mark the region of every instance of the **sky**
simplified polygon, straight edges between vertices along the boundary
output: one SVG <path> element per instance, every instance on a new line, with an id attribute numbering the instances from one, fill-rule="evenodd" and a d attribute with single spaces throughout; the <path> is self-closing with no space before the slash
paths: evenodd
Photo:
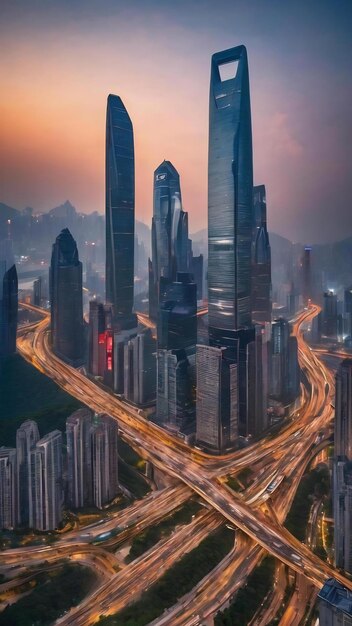
<path id="1" fill-rule="evenodd" d="M 247 46 L 250 74 L 255 184 L 266 184 L 269 229 L 301 243 L 327 242 L 352 235 L 352 125 L 351 121 L 352 0 L 173 0 L 30 0 L 0 0 L 0 201 L 18 208 L 32 206 L 37 211 L 44 211 L 69 199 L 81 212 L 104 211 L 105 125 L 107 94 L 120 94 L 133 122 L 136 160 L 136 218 L 151 224 L 153 171 L 163 159 L 171 160 L 180 173 L 184 208 L 188 211 L 191 233 L 207 226 L 207 168 L 209 80 L 211 54 L 242 43 Z"/>

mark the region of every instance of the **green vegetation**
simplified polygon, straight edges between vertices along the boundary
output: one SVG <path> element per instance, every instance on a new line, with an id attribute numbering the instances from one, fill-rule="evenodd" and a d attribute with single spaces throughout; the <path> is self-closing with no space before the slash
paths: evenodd
<path id="1" fill-rule="evenodd" d="M 131 493 L 131 494 L 137 498 L 143 498 L 149 491 L 150 493 L 150 488 L 148 484 L 141 474 L 133 467 L 129 465 L 123 460 L 119 458 L 118 467 L 118 472 L 119 480 Z"/>
<path id="2" fill-rule="evenodd" d="M 295 584 L 287 584 L 285 590 L 284 596 L 282 602 L 278 611 L 276 615 L 267 625 L 268 626 L 276 626 L 280 623 L 281 619 L 284 614 L 295 589 Z"/>
<path id="3" fill-rule="evenodd" d="M 128 563 L 140 556 L 158 542 L 162 538 L 169 536 L 176 525 L 184 525 L 191 522 L 192 516 L 198 512 L 201 506 L 198 502 L 192 501 L 185 504 L 171 515 L 156 525 L 150 527 L 133 539 L 129 553 L 125 560 Z"/>
<path id="4" fill-rule="evenodd" d="M 228 486 L 234 491 L 240 492 L 238 491 L 243 491 L 243 488 L 239 483 L 235 477 L 229 476 L 228 476 L 226 481 Z"/>
<path id="5" fill-rule="evenodd" d="M 46 626 L 53 623 L 57 619 L 66 611 L 80 602 L 92 589 L 96 581 L 96 575 L 88 568 L 78 565 L 67 564 L 53 572 L 39 574 L 36 579 L 36 585 L 31 593 L 19 599 L 17 603 L 9 606 L 0 614 L 0 626 L 8 626 L 12 624 L 18 626 Z"/>
<path id="6" fill-rule="evenodd" d="M 161 579 L 144 592 L 138 601 L 114 615 L 100 618 L 99 626 L 144 626 L 163 613 L 165 609 L 175 604 L 179 598 L 188 592 L 209 572 L 223 559 L 233 546 L 234 540 L 234 533 L 223 526 L 201 542 L 199 546 L 186 555 L 163 575 Z"/>
<path id="7" fill-rule="evenodd" d="M 233 603 L 223 611 L 219 611 L 216 616 L 214 622 L 214 626 L 243 626 L 248 623 L 253 617 L 272 586 L 274 573 L 275 561 L 273 557 L 266 557 L 259 566 L 255 568 L 251 575 L 249 576 L 245 587 L 240 589 L 236 595 Z"/>
<path id="8" fill-rule="evenodd" d="M 236 476 L 238 482 L 243 484 L 243 485 L 247 487 L 253 480 L 253 474 L 251 469 L 247 467 L 241 470 Z"/>
<path id="9" fill-rule="evenodd" d="M 32 419 L 37 422 L 41 437 L 57 428 L 63 431 L 67 416 L 83 405 L 66 393 L 49 378 L 41 373 L 34 367 L 28 363 L 20 355 L 15 355 L 7 360 L 0 372 L 0 445 L 15 446 L 16 429 L 27 419 Z"/>
<path id="10" fill-rule="evenodd" d="M 329 493 L 329 472 L 327 466 L 319 466 L 305 474 L 301 481 L 289 513 L 286 519 L 285 524 L 286 528 L 298 539 L 303 542 L 306 536 L 306 530 L 313 496 L 320 498 Z"/>

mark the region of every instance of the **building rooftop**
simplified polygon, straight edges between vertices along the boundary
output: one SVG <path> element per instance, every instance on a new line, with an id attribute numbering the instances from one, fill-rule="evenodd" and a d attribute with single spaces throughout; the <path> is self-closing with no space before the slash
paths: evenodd
<path id="1" fill-rule="evenodd" d="M 340 583 L 334 579 L 330 577 L 325 583 L 318 595 L 319 599 L 324 601 L 336 608 L 348 616 L 352 617 L 352 593 L 347 589 Z"/>

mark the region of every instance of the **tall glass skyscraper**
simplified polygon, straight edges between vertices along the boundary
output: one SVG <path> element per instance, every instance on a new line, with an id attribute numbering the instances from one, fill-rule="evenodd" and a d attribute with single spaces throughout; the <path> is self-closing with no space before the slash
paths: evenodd
<path id="1" fill-rule="evenodd" d="M 160 279 L 164 278 L 171 281 L 175 281 L 177 272 L 187 272 L 189 267 L 188 218 L 187 212 L 183 211 L 182 204 L 179 174 L 171 162 L 164 160 L 154 172 L 154 193 L 152 227 L 152 261 L 149 265 L 149 314 L 152 319 L 157 319 L 159 300 Z"/>
<path id="2" fill-rule="evenodd" d="M 251 257 L 253 214 L 253 178 L 250 98 L 247 53 L 244 45 L 213 54 L 211 67 L 209 117 L 208 196 L 208 289 L 209 311 L 209 337 L 211 345 L 224 346 L 233 346 L 233 330 L 251 325 Z"/>
<path id="3" fill-rule="evenodd" d="M 51 313 L 51 333 L 53 349 L 60 357 L 76 365 L 83 363 L 85 350 L 84 337 L 82 282 L 82 264 L 79 259 L 77 245 L 70 232 L 66 227 L 57 237 L 52 250 L 51 264 L 49 272 Z"/>
<path id="4" fill-rule="evenodd" d="M 266 191 L 264 185 L 254 186 L 253 194 L 254 208 L 253 247 L 252 286 L 252 314 L 253 322 L 259 323 L 270 322 L 272 318 L 271 275 L 271 252 L 267 227 Z"/>
<path id="5" fill-rule="evenodd" d="M 132 122 L 120 97 L 109 94 L 107 104 L 106 133 L 106 301 L 113 306 L 115 321 L 123 328 L 129 328 L 136 325 L 136 317 L 132 314 L 133 306 L 134 282 L 134 239 L 135 217 L 135 180 L 134 157 L 134 143 Z"/>

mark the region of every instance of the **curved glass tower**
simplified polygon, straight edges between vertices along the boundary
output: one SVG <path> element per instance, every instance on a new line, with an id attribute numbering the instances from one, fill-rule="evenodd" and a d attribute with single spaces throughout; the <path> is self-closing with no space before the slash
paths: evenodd
<path id="1" fill-rule="evenodd" d="M 156 319 L 158 311 L 160 278 L 164 278 L 171 281 L 175 281 L 178 270 L 187 272 L 189 268 L 188 255 L 188 213 L 183 212 L 179 174 L 171 162 L 164 160 L 154 172 L 154 194 L 152 228 L 152 261 L 149 265 L 149 314 L 152 319 Z"/>
<path id="2" fill-rule="evenodd" d="M 213 54 L 211 68 L 209 118 L 208 193 L 208 251 L 209 257 L 208 276 L 209 324 L 209 337 L 211 345 L 232 346 L 234 340 L 233 331 L 251 325 L 251 257 L 253 214 L 253 175 L 251 117 L 248 67 L 246 47 L 241 46 Z"/>
<path id="3" fill-rule="evenodd" d="M 134 286 L 134 244 L 135 200 L 134 145 L 132 122 L 120 97 L 109 94 L 107 104 L 106 133 L 106 301 L 112 305 L 115 319 L 125 328 L 135 325 L 135 318 L 132 314 Z"/>
<path id="4" fill-rule="evenodd" d="M 254 211 L 253 246 L 252 288 L 252 314 L 253 322 L 258 323 L 271 322 L 272 312 L 271 283 L 271 252 L 267 228 L 266 201 L 265 185 L 254 186 L 253 195 Z"/>

